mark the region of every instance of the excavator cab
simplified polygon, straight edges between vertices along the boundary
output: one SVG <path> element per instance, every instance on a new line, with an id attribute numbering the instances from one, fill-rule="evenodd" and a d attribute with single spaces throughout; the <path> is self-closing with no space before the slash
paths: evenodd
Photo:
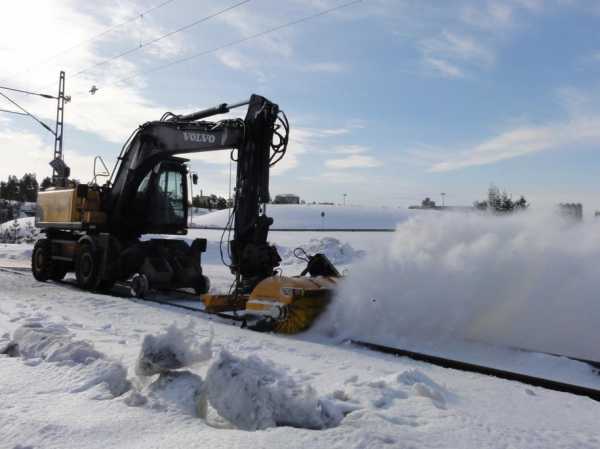
<path id="1" fill-rule="evenodd" d="M 136 228 L 141 230 L 145 234 L 174 234 L 181 235 L 186 233 L 187 215 L 187 169 L 185 165 L 186 159 L 173 158 L 159 163 L 147 173 L 138 186 L 127 221 L 135 222 Z"/>

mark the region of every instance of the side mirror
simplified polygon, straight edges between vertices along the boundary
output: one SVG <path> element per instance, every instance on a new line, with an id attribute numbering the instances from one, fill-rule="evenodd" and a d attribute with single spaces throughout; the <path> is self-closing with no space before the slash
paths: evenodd
<path id="1" fill-rule="evenodd" d="M 197 185 L 198 181 L 198 175 L 195 173 L 193 173 L 192 176 L 192 181 L 193 185 Z"/>

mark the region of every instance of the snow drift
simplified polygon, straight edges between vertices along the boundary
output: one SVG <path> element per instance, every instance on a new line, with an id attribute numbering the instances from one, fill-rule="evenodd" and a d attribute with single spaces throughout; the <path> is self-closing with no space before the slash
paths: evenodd
<path id="1" fill-rule="evenodd" d="M 33 322 L 24 325 L 16 329 L 13 334 L 12 343 L 8 348 L 13 356 L 20 356 L 25 360 L 50 362 L 68 368 L 76 370 L 77 374 L 72 376 L 74 384 L 69 391 L 73 393 L 83 392 L 98 386 L 106 389 L 112 397 L 118 396 L 129 390 L 130 384 L 127 378 L 127 369 L 119 362 L 110 359 L 94 348 L 92 344 L 85 341 L 75 339 L 64 326 L 50 323 L 45 326 L 39 323 Z M 97 398 L 106 397 L 100 394 Z"/>
<path id="2" fill-rule="evenodd" d="M 340 337 L 358 337 L 384 340 L 389 343 L 400 338 L 473 340 L 515 346 L 600 360 L 600 349 L 596 337 L 600 305 L 598 283 L 600 276 L 600 234 L 597 223 L 569 223 L 553 215 L 546 216 L 527 213 L 499 217 L 485 214 L 446 214 L 433 212 L 415 217 L 399 225 L 394 238 L 388 249 L 378 254 L 371 254 L 361 263 L 355 265 L 351 276 L 345 280 L 335 300 L 317 327 L 323 332 Z"/>
<path id="3" fill-rule="evenodd" d="M 353 263 L 365 256 L 365 251 L 355 249 L 348 243 L 342 243 L 339 239 L 332 237 L 322 237 L 320 238 L 313 238 L 306 244 L 298 246 L 310 255 L 321 253 L 328 257 L 333 264 L 338 265 L 345 265 Z M 282 265 L 288 265 L 300 263 L 305 265 L 305 262 L 298 259 L 294 254 L 294 249 L 278 246 L 278 250 L 282 259 Z"/>
<path id="4" fill-rule="evenodd" d="M 159 410 L 170 410 L 207 419 L 208 402 L 220 416 L 236 427 L 245 430 L 255 430 L 284 425 L 314 429 L 321 429 L 337 426 L 343 417 L 343 408 L 337 407 L 332 400 L 318 398 L 315 391 L 308 385 L 301 385 L 275 366 L 256 357 L 245 359 L 238 358 L 223 350 L 217 359 L 213 361 L 204 380 L 198 375 L 190 371 L 179 369 L 211 360 L 213 333 L 205 343 L 198 343 L 191 322 L 186 328 L 180 329 L 173 324 L 167 328 L 166 332 L 155 336 L 149 334 L 144 338 L 136 366 L 136 373 L 140 377 L 135 387 L 123 402 L 130 406 L 147 406 Z"/>
<path id="5" fill-rule="evenodd" d="M 318 398 L 314 389 L 308 385 L 299 384 L 283 371 L 255 356 L 251 356 L 245 359 L 236 357 L 226 351 L 222 351 L 219 357 L 211 366 L 207 374 L 206 381 L 208 400 L 218 413 L 237 427 L 244 430 L 258 430 L 278 426 L 286 426 L 314 429 L 322 429 L 337 426 L 343 418 L 343 413 L 332 401 Z"/>
<path id="6" fill-rule="evenodd" d="M 200 343 L 197 337 L 193 332 L 193 323 L 191 320 L 186 328 L 180 329 L 174 324 L 170 325 L 162 335 L 145 335 L 136 365 L 135 372 L 140 376 L 150 376 L 155 374 L 164 373 L 209 360 L 212 356 L 212 334 L 207 341 Z"/>

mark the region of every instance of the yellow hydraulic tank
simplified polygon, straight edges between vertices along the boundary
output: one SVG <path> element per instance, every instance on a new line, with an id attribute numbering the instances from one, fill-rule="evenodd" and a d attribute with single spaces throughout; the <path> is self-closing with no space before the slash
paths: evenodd
<path id="1" fill-rule="evenodd" d="M 84 224 L 102 224 L 106 222 L 106 215 L 101 209 L 100 193 L 96 190 L 88 190 L 83 198 L 77 194 L 77 188 L 69 188 L 65 189 L 49 189 L 38 193 L 36 220 L 36 226 L 43 227 L 60 227 L 60 225 L 65 225 L 69 227 L 78 227 Z"/>
<path id="2" fill-rule="evenodd" d="M 79 205 L 79 200 L 75 187 L 68 189 L 50 189 L 38 193 L 36 219 L 36 225 L 67 223 L 69 224 L 81 222 L 81 211 Z"/>

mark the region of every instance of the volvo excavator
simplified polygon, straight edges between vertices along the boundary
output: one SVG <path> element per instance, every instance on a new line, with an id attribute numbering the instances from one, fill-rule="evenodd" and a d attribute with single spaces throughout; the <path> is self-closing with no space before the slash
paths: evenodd
<path id="1" fill-rule="evenodd" d="M 286 117 L 276 104 L 258 95 L 252 95 L 248 101 L 230 105 L 226 104 L 184 115 L 167 112 L 160 120 L 148 122 L 136 129 L 124 145 L 107 182 L 100 186 L 95 180 L 88 184 L 68 181 L 39 193 L 36 224 L 46 235 L 35 244 L 32 256 L 32 275 L 39 281 L 62 280 L 68 272 L 74 272 L 78 286 L 83 289 L 97 291 L 110 290 L 116 282 L 128 282 L 134 295 L 142 297 L 152 290 L 194 289 L 209 313 L 231 313 L 248 317 L 256 329 L 287 333 L 295 333 L 307 329 L 327 304 L 340 274 L 324 254 L 316 254 L 306 258 L 307 268 L 297 277 L 281 277 L 276 270 L 281 260 L 276 248 L 268 242 L 268 231 L 274 220 L 266 215 L 266 206 L 269 200 L 269 169 L 284 157 L 288 145 L 289 125 Z M 202 271 L 201 256 L 206 249 L 206 239 L 195 239 L 190 245 L 183 239 L 147 237 L 165 235 L 186 235 L 188 219 L 188 160 L 177 155 L 229 149 L 237 164 L 234 202 L 227 227 L 234 235 L 228 243 L 229 267 L 236 280 L 227 294 L 209 294 L 210 282 Z M 247 105 L 245 118 L 210 121 L 205 119 Z M 67 172 L 57 177 L 64 180 L 69 173 L 65 164 L 56 164 Z"/>

